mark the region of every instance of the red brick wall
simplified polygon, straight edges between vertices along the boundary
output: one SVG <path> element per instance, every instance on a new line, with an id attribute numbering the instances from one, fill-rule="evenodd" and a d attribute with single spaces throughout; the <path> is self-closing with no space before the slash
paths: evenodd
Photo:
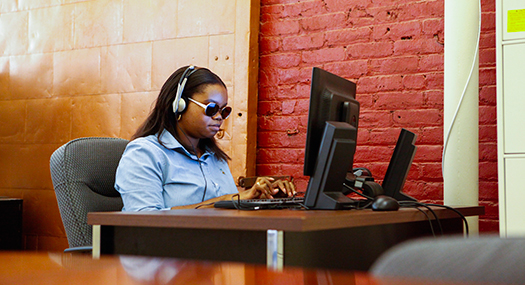
<path id="1" fill-rule="evenodd" d="M 378 181 L 382 180 L 400 129 L 405 128 L 416 133 L 418 150 L 405 187 L 405 192 L 422 201 L 441 202 L 443 198 L 443 183 L 441 171 L 441 157 L 443 138 L 443 108 L 444 0 L 323 0 L 261 0 L 259 93 L 257 175 L 288 174 L 294 176 L 300 189 L 306 190 L 307 177 L 302 176 L 311 72 L 312 67 L 317 66 L 351 80 L 357 83 L 357 98 L 361 105 L 358 139 L 354 165 L 369 167 Z M 495 73 L 495 0 L 482 0 L 483 13 L 479 71 L 480 97 L 479 106 L 480 204 L 486 206 L 486 214 L 480 218 L 480 231 L 498 231 L 497 210 L 497 175 Z"/>

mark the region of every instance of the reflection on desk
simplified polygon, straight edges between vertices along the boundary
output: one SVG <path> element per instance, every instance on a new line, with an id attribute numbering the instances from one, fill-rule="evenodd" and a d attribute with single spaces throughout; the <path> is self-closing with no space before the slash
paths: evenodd
<path id="1" fill-rule="evenodd" d="M 99 259 L 92 259 L 89 255 L 56 253 L 4 252 L 0 252 L 0 284 L 94 284 L 98 285 L 109 284 L 212 284 L 216 285 L 225 284 L 323 284 L 370 284 L 365 273 L 342 272 L 323 270 L 304 270 L 300 268 L 287 268 L 281 271 L 275 271 L 269 270 L 264 266 L 235 263 L 195 261 L 166 258 L 156 258 L 125 256 L 104 256 Z M 356 282 L 359 278 L 362 282 Z"/>
<path id="2" fill-rule="evenodd" d="M 193 261 L 178 259 L 123 256 L 104 256 L 99 259 L 93 259 L 87 255 L 75 254 L 32 252 L 0 252 L 0 284 L 94 284 L 99 285 L 110 284 L 114 285 L 141 284 L 208 284 L 212 285 L 233 284 L 237 285 L 277 284 L 289 285 L 300 284 L 342 284 L 371 285 L 394 284 L 439 284 L 444 285 L 457 283 L 434 283 L 423 280 L 412 281 L 408 280 L 376 279 L 365 273 L 348 271 L 306 269 L 295 267 L 286 267 L 280 271 L 269 270 L 266 266 L 238 263 Z"/>
<path id="3" fill-rule="evenodd" d="M 162 258 L 150 258 L 130 256 L 121 256 L 120 261 L 123 268 L 132 279 L 144 282 L 151 282 L 163 284 L 169 284 L 173 283 L 180 284 L 214 284 L 213 281 L 218 264 L 207 262 L 196 262 L 178 259 Z M 243 280 L 234 280 L 238 282 Z"/>

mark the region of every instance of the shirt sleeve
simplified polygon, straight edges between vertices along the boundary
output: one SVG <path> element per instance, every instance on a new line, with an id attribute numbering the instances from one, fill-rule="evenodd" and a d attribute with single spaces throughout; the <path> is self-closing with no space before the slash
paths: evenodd
<path id="1" fill-rule="evenodd" d="M 138 139 L 129 143 L 119 163 L 116 174 L 115 184 L 115 188 L 121 195 L 124 204 L 123 211 L 140 211 L 169 210 L 170 208 L 165 206 L 163 195 L 163 168 L 166 163 L 166 159 L 158 148 L 145 142 L 140 142 Z"/>

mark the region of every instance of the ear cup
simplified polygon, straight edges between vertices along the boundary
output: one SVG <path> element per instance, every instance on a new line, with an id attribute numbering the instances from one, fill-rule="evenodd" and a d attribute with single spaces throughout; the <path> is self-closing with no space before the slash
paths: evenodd
<path id="1" fill-rule="evenodd" d="M 187 104 L 186 99 L 182 96 L 184 89 L 184 88 L 189 77 L 192 73 L 196 71 L 195 67 L 191 64 L 183 73 L 177 86 L 177 89 L 175 99 L 173 102 L 173 106 L 172 106 L 174 114 L 179 114 L 183 112 L 185 109 Z"/>
<path id="2" fill-rule="evenodd" d="M 185 98 L 180 98 L 177 105 L 177 102 L 174 101 L 173 106 L 174 111 L 176 114 L 181 113 L 185 110 L 187 104 Z"/>
<path id="3" fill-rule="evenodd" d="M 365 181 L 367 182 L 364 182 L 362 187 L 363 191 L 363 195 L 364 194 L 371 197 L 376 197 L 384 194 L 384 191 L 381 185 L 375 182 L 369 181 Z"/>

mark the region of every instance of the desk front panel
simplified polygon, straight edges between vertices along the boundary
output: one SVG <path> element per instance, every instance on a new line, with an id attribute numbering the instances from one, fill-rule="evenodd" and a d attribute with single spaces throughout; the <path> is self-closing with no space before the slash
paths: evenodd
<path id="1" fill-rule="evenodd" d="M 377 259 L 381 255 L 390 248 L 402 242 L 412 239 L 433 236 L 429 221 L 420 221 L 392 224 L 368 226 L 321 231 L 301 232 L 285 232 L 284 241 L 284 264 L 289 266 L 314 267 L 337 269 L 367 271 Z M 463 221 L 459 218 L 441 220 L 441 227 L 445 235 L 463 234 Z M 434 220 L 433 227 L 436 236 L 440 236 L 442 231 Z"/>
<path id="2" fill-rule="evenodd" d="M 152 227 L 107 226 L 101 226 L 101 253 L 182 258 L 189 259 L 240 262 L 258 264 L 266 264 L 266 231 L 259 231 L 208 229 L 162 228 Z M 379 256 L 392 246 L 409 239 L 433 235 L 428 221 L 413 222 L 367 226 L 338 229 L 299 232 L 295 231 L 284 231 L 284 266 L 293 266 L 357 270 L 366 271 Z M 463 230 L 462 220 L 458 218 L 440 221 L 445 234 L 461 234 Z M 435 233 L 441 235 L 438 225 L 434 224 Z"/>
<path id="3" fill-rule="evenodd" d="M 101 254 L 116 254 L 163 257 L 171 257 L 200 260 L 228 261 L 266 264 L 266 231 L 224 230 L 164 228 L 150 227 L 108 226 L 101 226 Z"/>

